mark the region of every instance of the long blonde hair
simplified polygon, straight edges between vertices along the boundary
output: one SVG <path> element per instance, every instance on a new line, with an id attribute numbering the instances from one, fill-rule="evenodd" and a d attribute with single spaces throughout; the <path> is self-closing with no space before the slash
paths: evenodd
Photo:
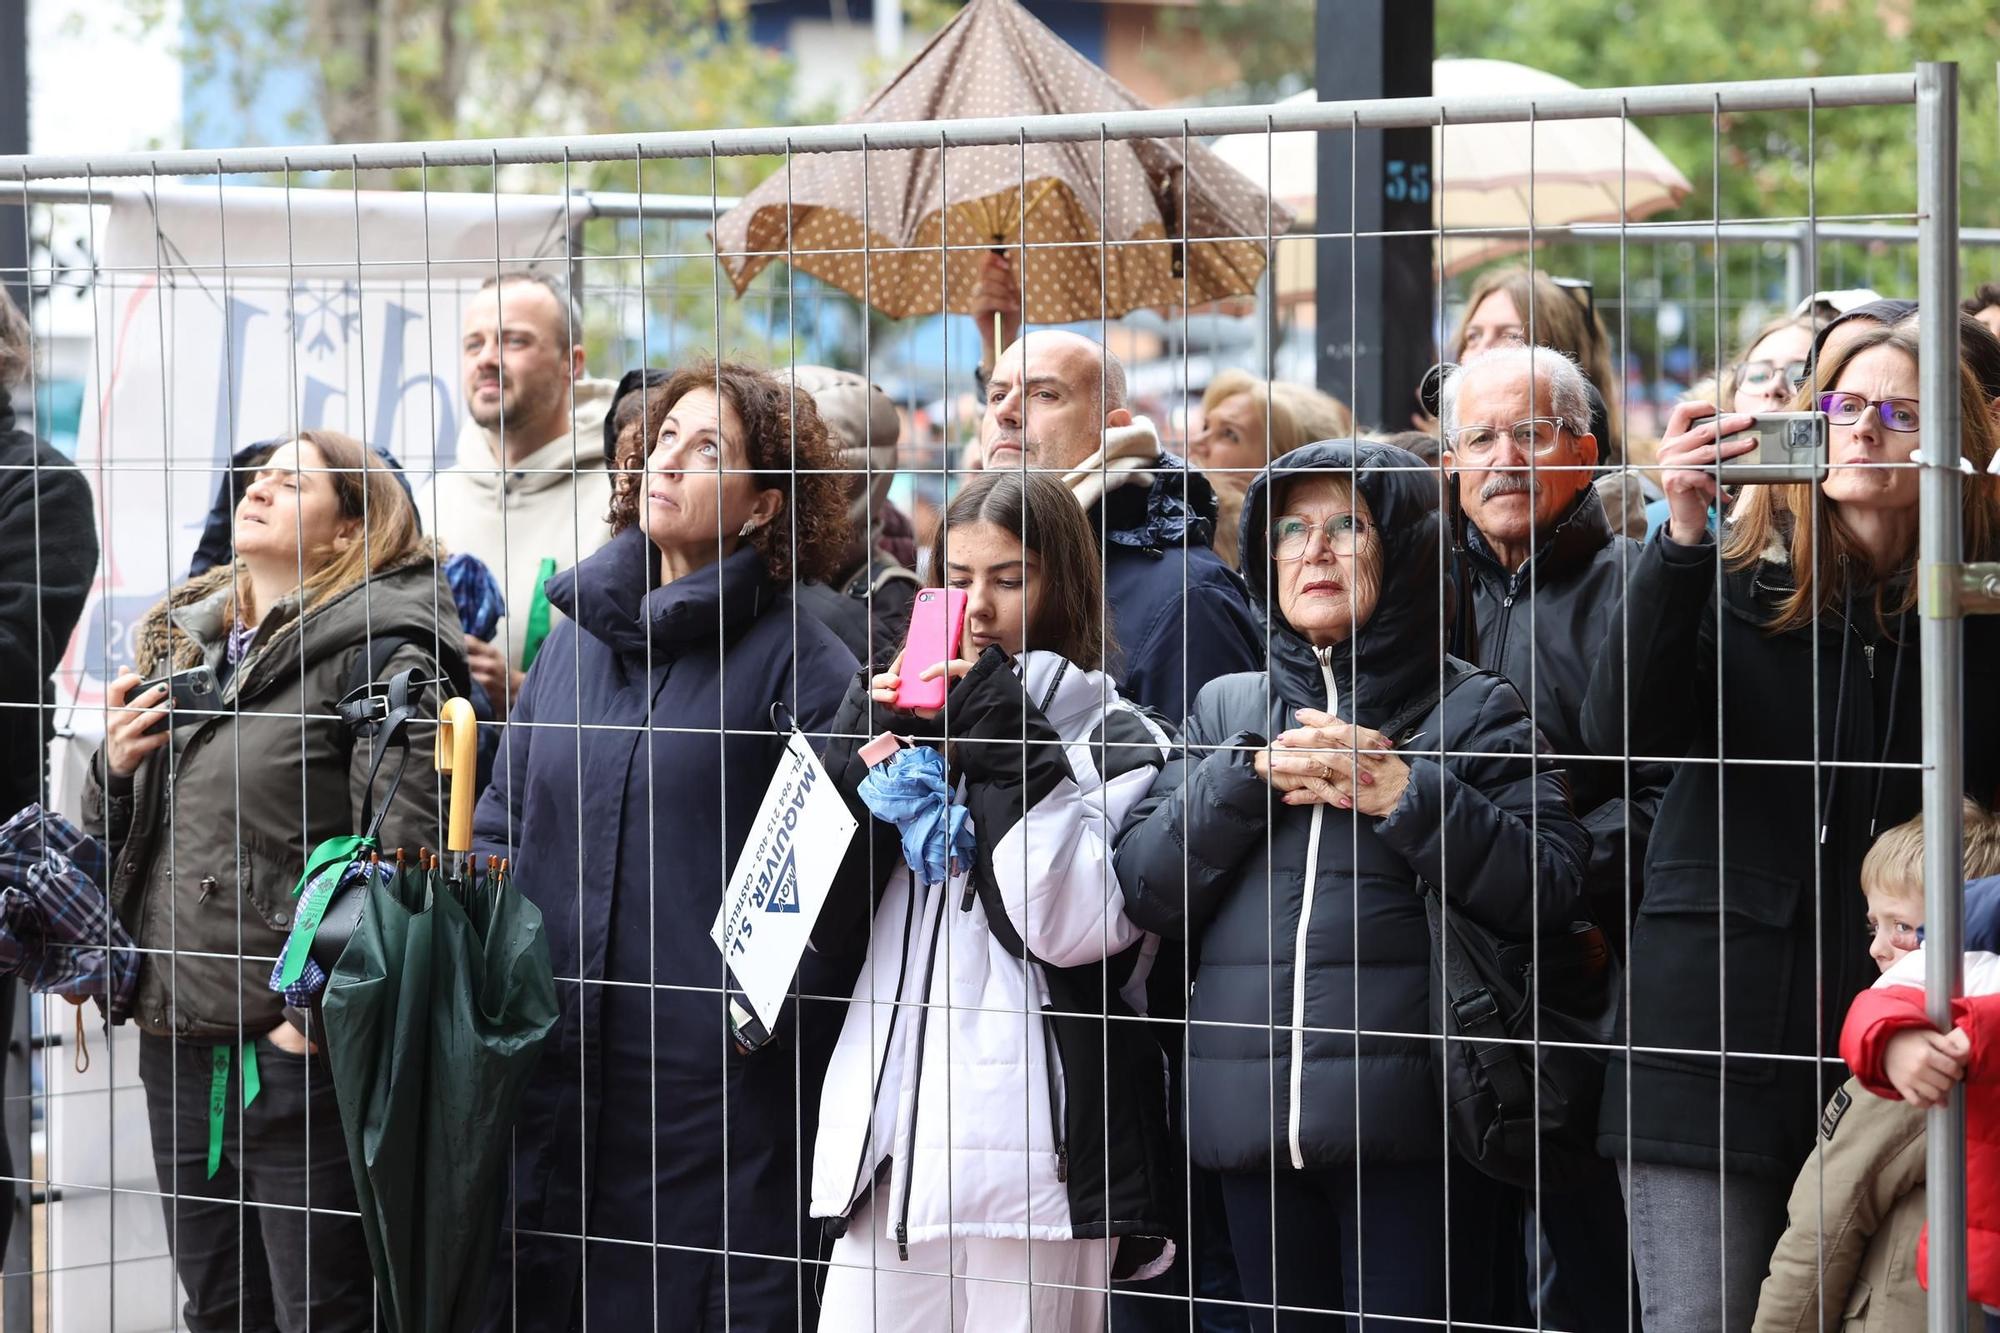
<path id="1" fill-rule="evenodd" d="M 1545 271 L 1521 266 L 1510 266 L 1488 271 L 1473 284 L 1452 342 L 1452 361 L 1461 361 L 1468 327 L 1481 303 L 1495 292 L 1505 292 L 1523 321 L 1524 338 L 1532 307 L 1533 342 L 1568 354 L 1582 368 L 1603 401 L 1610 439 L 1599 441 L 1601 462 L 1622 458 L 1623 432 L 1609 333 L 1601 319 L 1572 292 L 1556 284 Z"/>
<path id="2" fill-rule="evenodd" d="M 301 430 L 293 442 L 310 446 L 320 455 L 321 463 L 333 485 L 341 519 L 360 523 L 359 538 L 303 579 L 300 590 L 301 616 L 375 575 L 400 566 L 432 546 L 422 535 L 415 505 L 388 465 L 359 440 L 343 433 L 324 429 Z M 251 585 L 239 562 L 227 611 L 232 620 L 238 610 L 237 601 Z"/>
<path id="3" fill-rule="evenodd" d="M 1906 613 L 1917 602 L 1916 580 L 1902 580 L 1895 605 L 1884 605 L 1885 581 L 1874 577 L 1869 558 L 1843 517 L 1839 502 L 1820 498 L 1816 522 L 1813 516 L 1815 483 L 1746 486 L 1732 512 L 1721 554 L 1730 570 L 1741 570 L 1782 551 L 1795 583 L 1766 628 L 1774 634 L 1808 626 L 1818 614 L 1834 609 L 1850 587 L 1873 583 L 1873 609 L 1879 626 L 1887 631 L 1889 615 Z M 1977 474 L 1963 479 L 1961 503 L 1964 559 L 1993 560 L 2000 535 L 2000 482 L 1985 471 L 1995 452 L 1995 432 L 1984 393 L 1968 365 L 1961 361 L 1959 372 L 1962 427 L 1961 451 Z M 1919 336 L 1914 325 L 1873 328 L 1850 342 L 1831 365 L 1821 365 L 1816 379 L 1799 388 L 1791 410 L 1812 411 L 1822 387 L 1837 384 L 1845 370 L 1861 353 L 1880 347 L 1891 347 L 1919 365 Z M 1915 558 L 1914 543 L 1898 564 Z"/>

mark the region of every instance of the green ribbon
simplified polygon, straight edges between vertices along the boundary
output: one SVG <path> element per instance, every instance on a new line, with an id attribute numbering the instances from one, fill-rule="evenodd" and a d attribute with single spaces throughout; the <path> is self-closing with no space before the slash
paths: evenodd
<path id="1" fill-rule="evenodd" d="M 207 1177 L 211 1179 L 218 1173 L 221 1162 L 232 1047 L 225 1043 L 216 1045 L 213 1054 L 211 1085 L 209 1103 L 209 1137 L 207 1161 Z M 261 1091 L 261 1080 L 254 1042 L 245 1041 L 240 1044 L 243 1068 L 243 1089 L 242 1106 L 247 1111 Z"/>
<path id="2" fill-rule="evenodd" d="M 278 982 L 282 988 L 296 982 L 304 967 L 320 922 L 349 864 L 377 847 L 373 839 L 350 835 L 328 839 L 317 845 L 309 856 L 304 872 L 292 893 L 295 898 L 303 896 L 296 913 L 292 934 Z"/>
<path id="3" fill-rule="evenodd" d="M 556 573 L 558 566 L 554 557 L 544 557 L 539 564 L 523 642 L 522 668 L 524 672 L 531 667 L 550 631 L 552 612 L 544 587 L 545 582 Z"/>

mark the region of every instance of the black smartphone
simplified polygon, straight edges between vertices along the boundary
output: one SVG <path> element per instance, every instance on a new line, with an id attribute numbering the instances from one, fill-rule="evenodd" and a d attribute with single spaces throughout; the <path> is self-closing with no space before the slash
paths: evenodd
<path id="1" fill-rule="evenodd" d="M 167 687 L 173 706 L 164 722 L 173 728 L 198 724 L 220 709 L 220 689 L 213 670 L 204 664 L 145 680 L 128 697 L 135 700 L 156 688 Z M 146 734 L 158 733 L 161 724 L 157 723 Z"/>

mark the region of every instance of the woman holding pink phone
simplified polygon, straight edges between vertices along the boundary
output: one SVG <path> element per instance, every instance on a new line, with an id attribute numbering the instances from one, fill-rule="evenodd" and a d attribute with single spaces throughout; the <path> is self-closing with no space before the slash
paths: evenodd
<path id="1" fill-rule="evenodd" d="M 886 731 L 947 753 L 953 801 L 968 808 L 976 851 L 934 883 L 899 866 L 875 904 L 871 942 L 822 1091 L 810 1210 L 836 1237 L 823 1295 L 821 1327 L 960 1331 L 1103 1328 L 1109 1280 L 1150 1275 L 1171 1260 L 1165 1058 L 1136 1016 L 1158 939 L 1127 920 L 1110 852 L 1121 818 L 1146 795 L 1171 742 L 1101 671 L 1110 639 L 1101 605 L 1098 555 L 1083 511 L 1052 476 L 985 473 L 950 505 L 929 568 L 946 585 L 918 595 L 909 648 L 885 674 L 856 677 L 826 756 L 829 771 L 857 807 L 866 739 Z"/>

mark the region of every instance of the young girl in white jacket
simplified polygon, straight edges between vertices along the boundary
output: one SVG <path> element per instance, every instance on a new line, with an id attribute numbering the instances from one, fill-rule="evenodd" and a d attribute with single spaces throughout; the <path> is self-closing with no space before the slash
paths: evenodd
<path id="1" fill-rule="evenodd" d="M 1178 1192 L 1166 1122 L 1166 1067 L 1143 1015 L 1144 981 L 1158 942 L 1127 919 L 1110 852 L 1117 830 L 1167 759 L 1171 738 L 1119 693 L 1101 665 L 1108 648 L 1096 544 L 1076 500 L 1052 477 L 1001 472 L 982 475 L 950 505 L 929 569 L 969 598 L 958 657 L 935 670 L 953 681 L 943 713 L 925 716 L 895 710 L 896 670 L 855 682 L 827 766 L 851 799 L 868 766 L 855 754 L 864 739 L 887 731 L 946 751 L 955 799 L 968 808 L 977 851 L 944 882 L 926 883 L 899 862 L 875 905 L 869 948 L 823 1085 L 810 1208 L 835 1236 L 819 1324 L 823 1330 L 1096 1331 L 1103 1327 L 1108 1281 L 1160 1272 L 1173 1255 L 1164 1221 Z"/>

